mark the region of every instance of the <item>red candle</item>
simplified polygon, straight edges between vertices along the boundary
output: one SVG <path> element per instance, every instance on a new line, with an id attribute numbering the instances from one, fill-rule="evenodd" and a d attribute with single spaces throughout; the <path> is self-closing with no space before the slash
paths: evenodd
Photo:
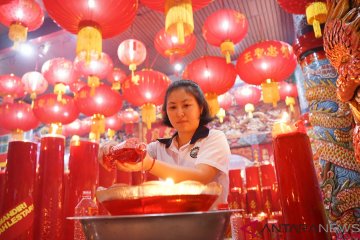
<path id="1" fill-rule="evenodd" d="M 241 170 L 239 169 L 231 169 L 233 170 L 229 170 L 229 187 L 230 191 L 229 192 L 228 199 L 229 207 L 232 209 L 244 209 L 246 208 L 244 196 L 244 192 L 243 181 L 241 177 Z"/>
<path id="2" fill-rule="evenodd" d="M 309 229 L 312 225 L 318 228 L 320 224 L 326 228 L 326 220 L 321 194 L 316 175 L 313 163 L 312 154 L 309 138 L 305 133 L 299 132 L 289 132 L 291 133 L 278 134 L 274 139 L 274 156 L 278 182 L 279 186 L 279 195 L 283 211 L 284 224 L 296 224 L 294 225 L 305 224 Z M 299 233 L 295 231 L 289 231 L 285 233 L 287 239 L 301 240 L 304 239 L 328 239 L 328 235 L 323 231 L 318 231 L 303 231 Z"/>
<path id="3" fill-rule="evenodd" d="M 64 180 L 64 152 L 65 142 L 64 136 L 58 135 L 47 135 L 41 138 L 41 142 L 38 173 L 38 184 L 35 214 L 35 239 L 63 239 L 63 235 L 64 210 L 63 206 L 64 202 L 64 188 L 63 184 Z"/>
<path id="4" fill-rule="evenodd" d="M 99 168 L 99 186 L 107 188 L 114 184 L 116 180 L 116 169 L 111 169 L 111 171 L 106 170 L 101 164 L 98 164 Z M 106 209 L 102 204 L 98 202 L 99 210 L 99 214 L 102 215 L 109 215 L 108 211 Z"/>
<path id="5" fill-rule="evenodd" d="M 82 198 L 83 191 L 91 191 L 91 198 L 93 199 L 95 195 L 96 188 L 98 184 L 98 167 L 99 165 L 97 159 L 98 151 L 99 147 L 98 143 L 87 140 L 75 140 L 71 142 L 70 147 L 69 166 L 69 170 L 65 194 L 65 201 L 64 205 L 65 213 L 65 217 L 74 216 L 75 212 L 75 208 Z M 69 239 L 73 238 L 74 234 L 74 221 L 65 219 L 65 239 Z"/>
<path id="6" fill-rule="evenodd" d="M 131 185 L 132 181 L 132 174 L 131 172 L 127 172 L 119 170 L 117 170 L 116 177 L 116 183 L 122 183 L 126 184 Z"/>
<path id="7" fill-rule="evenodd" d="M 266 213 L 271 214 L 271 212 L 280 211 L 280 207 L 278 198 L 274 199 L 275 195 L 277 198 L 277 187 L 275 171 L 273 165 L 269 164 L 264 164 L 260 166 L 261 176 L 261 191 L 262 205 L 263 209 Z"/>
<path id="8" fill-rule="evenodd" d="M 261 204 L 260 187 L 259 166 L 250 166 L 252 167 L 247 167 L 245 168 L 246 180 L 246 190 L 247 190 L 246 194 L 247 210 L 249 214 L 253 214 L 254 217 L 257 214 L 261 211 Z"/>
<path id="9" fill-rule="evenodd" d="M 34 207 L 34 191 L 36 176 L 37 144 L 32 142 L 18 141 L 14 141 L 9 143 L 7 158 L 7 166 L 5 174 L 5 184 L 3 200 L 1 208 L 1 219 L 6 221 L 0 224 L 0 229 L 5 231 L 0 234 L 0 239 L 33 239 Z M 9 215 L 7 214 L 11 212 L 12 217 L 4 217 Z M 21 220 L 15 221 L 13 219 L 20 219 Z"/>

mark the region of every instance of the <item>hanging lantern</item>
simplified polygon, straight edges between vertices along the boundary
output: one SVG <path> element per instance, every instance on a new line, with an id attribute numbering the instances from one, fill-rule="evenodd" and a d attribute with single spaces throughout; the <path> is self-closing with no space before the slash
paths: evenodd
<path id="1" fill-rule="evenodd" d="M 183 78 L 191 80 L 197 83 L 201 88 L 205 94 L 207 100 L 209 104 L 210 110 L 210 114 L 214 117 L 220 108 L 218 103 L 217 96 L 223 94 L 232 88 L 235 82 L 236 78 L 236 72 L 234 66 L 231 64 L 227 64 L 225 59 L 220 57 L 212 56 L 205 56 L 195 60 L 188 64 L 183 74 Z"/>
<path id="2" fill-rule="evenodd" d="M 69 85 L 70 89 L 74 94 L 75 96 L 80 90 L 80 89 L 87 85 L 87 84 L 80 79 L 78 79 L 76 80 Z"/>
<path id="3" fill-rule="evenodd" d="M 277 0 L 278 4 L 287 12 L 293 14 L 306 14 L 307 19 L 307 23 L 313 26 L 314 31 L 316 39 L 322 37 L 320 24 L 325 23 L 327 18 L 327 8 L 325 0 Z"/>
<path id="4" fill-rule="evenodd" d="M 72 97 L 65 95 L 62 96 L 62 100 L 59 101 L 56 94 L 45 94 L 40 96 L 34 101 L 34 105 L 33 110 L 35 115 L 42 123 L 51 125 L 50 132 L 60 134 L 62 133 L 62 124 L 68 124 L 74 121 L 79 115 L 79 111 L 75 105 L 75 103 Z"/>
<path id="5" fill-rule="evenodd" d="M 155 10 L 165 13 L 165 29 L 168 34 L 172 36 L 176 36 L 182 45 L 185 41 L 185 37 L 193 33 L 194 28 L 193 11 L 197 10 L 206 6 L 214 0 L 142 0 L 141 2 L 148 7 Z"/>
<path id="6" fill-rule="evenodd" d="M 161 29 L 156 35 L 154 41 L 154 45 L 156 49 L 162 56 L 170 58 L 170 63 L 172 64 L 176 61 L 192 52 L 194 50 L 196 43 L 196 39 L 195 35 L 191 34 L 185 37 L 184 43 L 182 45 L 179 41 L 176 36 L 173 36 L 166 33 L 164 29 Z"/>
<path id="7" fill-rule="evenodd" d="M 285 100 L 286 105 L 290 107 L 290 111 L 293 112 L 294 112 L 295 99 L 298 95 L 297 89 L 296 85 L 292 83 L 282 82 L 279 85 L 280 100 Z"/>
<path id="8" fill-rule="evenodd" d="M 46 80 L 42 74 L 36 71 L 30 71 L 32 72 L 28 72 L 23 75 L 21 80 L 24 85 L 24 88 L 25 92 L 30 93 L 30 97 L 33 101 L 35 99 L 37 94 L 41 94 L 45 92 L 48 86 L 48 84 Z"/>
<path id="9" fill-rule="evenodd" d="M 62 100 L 62 95 L 65 94 L 66 89 L 66 85 L 67 86 L 73 83 L 77 78 L 77 73 L 75 70 L 72 62 L 64 58 L 56 58 L 49 60 L 44 63 L 41 71 L 42 73 L 45 78 L 49 83 L 54 85 L 54 93 L 57 94 L 57 100 L 60 101 Z"/>
<path id="10" fill-rule="evenodd" d="M 114 37 L 122 32 L 130 26 L 135 17 L 138 6 L 138 1 L 134 0 L 109 0 L 105 3 L 100 1 L 80 0 L 75 1 L 71 0 L 44 0 L 43 3 L 50 17 L 54 19 L 61 27 L 70 32 L 78 35 L 76 51 L 77 55 L 84 52 L 86 61 L 89 62 L 92 54 L 96 57 L 100 57 L 102 50 L 102 37 L 103 39 Z"/>
<path id="11" fill-rule="evenodd" d="M 120 114 L 115 114 L 115 115 L 108 117 L 105 120 L 105 126 L 107 130 L 107 135 L 109 139 L 113 139 L 113 138 L 115 135 L 116 131 L 120 130 L 122 128 L 123 124 L 123 122 L 120 116 Z"/>
<path id="12" fill-rule="evenodd" d="M 77 72 L 84 76 L 88 78 L 87 84 L 92 88 L 91 94 L 94 94 L 94 89 L 100 85 L 100 79 L 105 79 L 113 69 L 113 64 L 112 60 L 107 53 L 101 53 L 99 58 L 94 52 L 90 52 L 90 59 L 89 63 L 86 59 L 86 55 L 83 51 L 83 53 L 78 54 L 74 61 L 74 66 Z"/>
<path id="13" fill-rule="evenodd" d="M 233 99 L 232 95 L 228 92 L 227 92 L 223 94 L 219 96 L 218 95 L 218 100 L 220 108 L 219 112 L 216 115 L 219 119 L 221 123 L 223 122 L 223 118 L 224 118 L 226 114 L 226 110 L 227 110 L 231 107 Z"/>
<path id="14" fill-rule="evenodd" d="M 249 84 L 258 85 L 262 85 L 262 95 L 264 103 L 272 103 L 275 108 L 280 97 L 277 83 L 286 79 L 294 72 L 297 63 L 295 55 L 292 48 L 289 44 L 279 41 L 263 41 L 255 44 L 247 48 L 239 57 L 236 65 L 236 69 L 239 76 L 243 81 Z"/>
<path id="15" fill-rule="evenodd" d="M 81 127 L 82 121 L 79 119 L 77 119 L 75 120 L 69 124 L 63 125 L 62 130 L 63 130 L 62 134 L 67 137 L 70 137 L 75 135 L 80 136 L 84 135 L 85 133 Z"/>
<path id="16" fill-rule="evenodd" d="M 164 74 L 160 72 L 148 69 L 141 70 L 135 73 L 140 77 L 137 85 L 129 78 L 126 79 L 123 85 L 123 95 L 126 100 L 130 103 L 136 106 L 141 106 L 141 111 L 142 121 L 146 124 L 148 129 L 152 128 L 150 124 L 156 121 L 156 105 L 161 105 L 164 99 L 166 90 L 170 83 L 170 79 Z"/>
<path id="17" fill-rule="evenodd" d="M 39 122 L 35 116 L 32 110 L 30 105 L 23 102 L 16 103 L 3 103 L 0 107 L 0 126 L 7 130 L 12 131 L 12 138 L 20 140 L 23 139 L 23 132 L 28 131 L 35 128 L 39 125 Z"/>
<path id="18" fill-rule="evenodd" d="M 144 44 L 140 41 L 135 39 L 130 39 L 123 41 L 119 46 L 117 52 L 119 60 L 124 64 L 129 66 L 130 71 L 131 70 L 132 76 L 132 80 L 136 85 L 139 79 L 134 73 L 138 65 L 140 65 L 145 60 L 146 56 L 146 48 Z"/>
<path id="19" fill-rule="evenodd" d="M 75 103 L 78 108 L 80 112 L 88 116 L 92 116 L 91 135 L 90 137 L 94 140 L 98 140 L 101 134 L 105 132 L 105 118 L 113 115 L 119 111 L 122 106 L 122 99 L 119 93 L 113 90 L 108 85 L 100 84 L 95 90 L 94 94 L 91 93 L 92 89 L 88 86 L 83 87 L 75 97 Z"/>
<path id="20" fill-rule="evenodd" d="M 44 14 L 40 6 L 36 1 L 32 0 L 15 0 L 4 4 L 0 5 L 0 22 L 4 25 L 9 27 L 9 39 L 13 41 L 16 44 L 21 42 L 25 42 L 27 38 L 27 32 L 36 30 L 42 25 L 44 18 Z"/>
<path id="21" fill-rule="evenodd" d="M 245 112 L 247 112 L 250 119 L 251 118 L 253 117 L 253 113 L 255 109 L 255 105 L 260 101 L 261 97 L 261 93 L 260 89 L 254 86 L 248 85 L 246 85 L 239 87 L 235 90 L 234 94 L 236 102 L 239 106 L 244 106 L 245 108 Z"/>
<path id="22" fill-rule="evenodd" d="M 0 78 L 0 96 L 3 98 L 3 102 L 11 103 L 15 100 L 14 99 L 22 97 L 25 95 L 24 86 L 22 82 L 21 83 L 21 79 L 13 74 L 7 74 L 5 75 L 1 75 Z"/>
<path id="23" fill-rule="evenodd" d="M 133 132 L 133 128 L 135 123 L 138 123 L 140 118 L 139 113 L 132 108 L 126 108 L 125 110 L 120 112 L 119 115 L 119 116 L 123 123 L 125 123 L 125 132 L 126 134 L 131 135 Z"/>
<path id="24" fill-rule="evenodd" d="M 115 90 L 119 90 L 121 89 L 121 85 L 127 77 L 125 72 L 118 68 L 114 68 L 110 74 L 109 74 L 107 78 L 108 82 L 112 83 L 112 89 Z"/>
<path id="25" fill-rule="evenodd" d="M 230 55 L 235 54 L 235 48 L 234 44 L 238 43 L 244 38 L 247 33 L 248 29 L 248 23 L 244 15 L 234 10 L 230 9 L 222 9 L 215 12 L 208 16 L 204 23 L 202 30 L 203 35 L 205 39 L 209 44 L 220 47 L 222 53 L 226 58 L 226 62 L 229 63 L 232 61 Z"/>

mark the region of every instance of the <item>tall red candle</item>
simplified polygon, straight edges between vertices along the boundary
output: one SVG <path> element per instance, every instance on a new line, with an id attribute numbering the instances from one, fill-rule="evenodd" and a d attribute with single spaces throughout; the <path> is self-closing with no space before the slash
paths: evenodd
<path id="1" fill-rule="evenodd" d="M 64 200 L 64 154 L 65 140 L 63 136 L 59 135 L 46 135 L 41 138 L 41 142 L 38 172 L 38 188 L 36 191 L 37 199 L 36 197 L 35 220 L 36 223 L 35 228 L 35 239 L 63 239 L 64 206 L 63 208 Z"/>
<path id="2" fill-rule="evenodd" d="M 302 240 L 317 239 L 328 239 L 328 235 L 323 231 L 319 231 L 319 225 L 326 227 L 326 219 L 320 190 L 316 176 L 315 169 L 313 164 L 312 153 L 309 138 L 305 133 L 299 132 L 291 132 L 277 135 L 274 139 L 274 156 L 278 182 L 279 186 L 279 195 L 283 211 L 283 220 L 285 224 L 294 224 L 297 226 L 304 223 L 307 227 L 308 231 L 302 231 L 298 233 L 295 231 L 289 231 L 285 233 L 287 239 Z M 316 226 L 316 229 L 308 229 L 312 226 Z"/>
<path id="3" fill-rule="evenodd" d="M 246 194 L 247 210 L 249 214 L 253 214 L 254 217 L 257 214 L 261 211 L 261 202 L 260 187 L 259 166 L 251 166 L 245 168 L 246 180 L 246 190 L 247 190 Z"/>
<path id="4" fill-rule="evenodd" d="M 67 217 L 74 216 L 75 212 L 75 208 L 82 198 L 83 191 L 91 191 L 91 198 L 93 199 L 95 195 L 96 188 L 98 184 L 98 167 L 99 165 L 97 159 L 98 151 L 99 147 L 98 143 L 87 140 L 73 140 L 70 145 L 69 168 L 68 178 L 66 183 L 65 190 L 65 200 L 64 204 L 65 214 L 65 218 Z M 65 239 L 72 239 L 74 235 L 74 221 L 65 219 Z"/>
<path id="5" fill-rule="evenodd" d="M 5 174 L 5 184 L 3 200 L 1 208 L 1 219 L 7 221 L 0 223 L 0 229 L 3 230 L 0 235 L 0 239 L 13 239 L 24 240 L 33 239 L 34 215 L 34 191 L 36 176 L 37 144 L 32 142 L 18 141 L 13 141 L 9 143 L 7 158 L 7 166 Z M 19 221 L 13 221 L 14 217 L 22 217 Z M 12 218 L 5 217 L 11 212 Z M 16 209 L 14 214 L 13 210 L 15 207 Z"/>

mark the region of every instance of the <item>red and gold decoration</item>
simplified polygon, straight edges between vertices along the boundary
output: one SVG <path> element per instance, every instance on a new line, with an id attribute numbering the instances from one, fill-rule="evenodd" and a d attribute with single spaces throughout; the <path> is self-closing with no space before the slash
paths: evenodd
<path id="1" fill-rule="evenodd" d="M 122 106 L 122 99 L 121 95 L 117 92 L 111 89 L 111 87 L 103 84 L 100 84 L 95 90 L 94 94 L 91 93 L 92 89 L 88 86 L 83 87 L 75 97 L 75 103 L 78 108 L 80 112 L 88 116 L 92 116 L 92 123 L 91 127 L 90 138 L 94 140 L 98 140 L 101 134 L 105 132 L 105 118 L 113 115 L 119 111 Z"/>
<path id="2" fill-rule="evenodd" d="M 154 10 L 166 13 L 165 14 L 165 29 L 166 33 L 172 36 L 177 36 L 180 44 L 183 44 L 185 41 L 185 37 L 193 33 L 194 27 L 193 12 L 210 4 L 214 0 L 141 0 L 141 3 Z"/>
<path id="3" fill-rule="evenodd" d="M 8 74 L 4 75 L 0 75 L 0 95 L 3 99 L 3 102 L 11 103 L 14 102 L 14 99 L 22 97 L 25 95 L 24 86 L 20 78 L 13 74 Z"/>
<path id="4" fill-rule="evenodd" d="M 72 122 L 77 118 L 79 114 L 79 110 L 78 110 L 72 97 L 65 95 L 62 96 L 62 100 L 58 102 L 58 98 L 56 94 L 46 94 L 38 97 L 34 102 L 33 111 L 35 115 L 41 122 L 46 124 L 50 124 L 50 133 L 62 134 L 62 124 L 68 124 Z"/>
<path id="5" fill-rule="evenodd" d="M 72 61 L 68 60 L 64 58 L 55 58 L 47 61 L 43 64 L 41 71 L 44 77 L 49 83 L 54 85 L 54 93 L 57 94 L 57 100 L 60 101 L 62 100 L 62 95 L 65 94 L 66 86 L 70 85 L 77 80 L 77 73 L 73 65 Z"/>
<path id="6" fill-rule="evenodd" d="M 75 96 L 84 86 L 88 85 L 85 82 L 80 79 L 75 80 L 73 83 L 72 82 L 69 86 L 70 90 L 74 93 Z"/>
<path id="7" fill-rule="evenodd" d="M 28 31 L 33 31 L 37 29 L 42 25 L 44 18 L 44 14 L 39 4 L 34 0 L 14 0 L 7 3 L 0 5 L 0 11 L 1 13 L 0 18 L 0 22 L 4 25 L 9 27 L 9 31 L 8 35 L 10 40 L 12 40 L 15 44 L 26 41 Z"/>
<path id="8" fill-rule="evenodd" d="M 313 26 L 314 31 L 316 39 L 322 37 L 320 24 L 322 24 L 326 22 L 328 10 L 327 12 L 326 0 L 277 0 L 280 6 L 286 11 L 292 14 L 306 14 L 307 22 L 308 24 Z"/>
<path id="9" fill-rule="evenodd" d="M 130 39 L 123 41 L 119 46 L 117 52 L 119 60 L 124 64 L 128 66 L 129 66 L 129 70 L 131 70 L 132 76 L 132 80 L 136 85 L 140 79 L 134 74 L 137 67 L 139 65 L 145 61 L 146 57 L 146 48 L 144 44 L 140 41 L 135 39 Z"/>
<path id="10" fill-rule="evenodd" d="M 119 34 L 129 27 L 135 18 L 138 5 L 138 0 L 111 0 L 104 2 L 84 0 L 73 1 L 71 0 L 44 0 L 43 3 L 50 17 L 54 19 L 62 28 L 78 36 L 76 52 L 78 54 L 85 51 L 85 58 L 87 62 L 89 62 L 93 53 L 95 56 L 100 57 L 102 50 L 102 39 L 105 39 L 113 37 Z"/>
<path id="11" fill-rule="evenodd" d="M 227 110 L 231 107 L 233 99 L 233 95 L 228 92 L 227 92 L 223 94 L 219 96 L 218 95 L 218 100 L 220 108 L 220 109 L 216 115 L 219 119 L 221 123 L 223 122 L 223 118 L 224 118 L 226 114 L 226 110 Z"/>
<path id="12" fill-rule="evenodd" d="M 258 85 L 262 85 L 262 96 L 264 103 L 272 103 L 275 108 L 280 98 L 278 86 L 278 82 L 285 80 L 294 72 L 297 63 L 295 55 L 291 46 L 284 42 L 271 40 L 257 43 L 246 49 L 239 57 L 236 65 L 236 69 L 241 80 L 249 84 Z"/>
<path id="13" fill-rule="evenodd" d="M 126 100 L 130 103 L 136 106 L 141 106 L 141 111 L 142 121 L 146 124 L 148 129 L 150 129 L 152 123 L 156 121 L 156 105 L 161 105 L 164 99 L 166 90 L 170 83 L 170 79 L 164 74 L 160 72 L 149 69 L 144 69 L 135 73 L 139 76 L 139 80 L 137 84 L 132 81 L 131 77 L 126 79 L 123 86 L 123 95 Z"/>
<path id="14" fill-rule="evenodd" d="M 253 118 L 253 113 L 255 109 L 255 105 L 259 102 L 260 102 L 261 96 L 261 92 L 259 88 L 255 86 L 248 85 L 244 85 L 242 86 L 237 88 L 234 93 L 235 98 L 236 102 L 239 106 L 244 106 L 245 110 L 248 114 L 249 118 Z"/>
<path id="15" fill-rule="evenodd" d="M 193 51 L 196 45 L 196 39 L 195 35 L 191 34 L 185 37 L 184 43 L 180 43 L 176 36 L 173 36 L 166 33 L 164 29 L 162 29 L 155 35 L 154 45 L 156 49 L 162 56 L 170 58 L 170 63 L 172 64 L 179 60 L 181 58 L 187 55 Z"/>
<path id="16" fill-rule="evenodd" d="M 133 128 L 135 123 L 138 123 L 140 118 L 139 113 L 132 108 L 126 108 L 125 110 L 121 111 L 120 110 L 119 116 L 122 121 L 125 125 L 125 133 L 131 135 L 133 132 Z"/>
<path id="17" fill-rule="evenodd" d="M 296 99 L 298 95 L 297 88 L 295 84 L 286 82 L 285 81 L 279 83 L 279 88 L 280 100 L 285 100 L 286 105 L 290 107 L 290 111 L 293 112 L 295 111 L 294 108 L 295 103 L 296 105 Z"/>
<path id="18" fill-rule="evenodd" d="M 123 121 L 120 115 L 118 113 L 114 115 L 106 118 L 105 121 L 105 127 L 107 131 L 108 140 L 109 139 L 113 139 L 113 138 L 115 135 L 116 131 L 120 130 L 121 129 L 123 125 Z"/>
<path id="19" fill-rule="evenodd" d="M 125 72 L 118 68 L 113 68 L 113 69 L 108 76 L 107 79 L 108 82 L 112 83 L 112 89 L 115 90 L 119 90 L 121 89 L 121 85 L 127 77 Z"/>
<path id="20" fill-rule="evenodd" d="M 25 92 L 30 93 L 30 97 L 33 101 L 39 93 L 40 94 L 41 94 L 45 92 L 48 86 L 48 83 L 44 77 L 40 72 L 34 71 L 30 71 L 32 72 L 28 72 L 23 75 L 21 80 L 24 85 L 24 88 Z"/>
<path id="21" fill-rule="evenodd" d="M 23 131 L 28 131 L 35 128 L 39 125 L 39 122 L 35 116 L 31 107 L 29 104 L 22 102 L 16 103 L 3 103 L 0 107 L 0 126 L 5 129 L 12 131 L 13 136 L 11 137 L 14 139 L 23 139 Z"/>
<path id="22" fill-rule="evenodd" d="M 87 77 L 87 81 L 88 85 L 92 90 L 91 94 L 93 94 L 95 90 L 100 84 L 100 79 L 105 79 L 109 75 L 113 68 L 113 64 L 112 60 L 109 55 L 103 52 L 97 55 L 92 52 L 90 55 L 89 60 L 87 60 L 85 52 L 81 52 L 83 53 L 78 54 L 74 61 L 74 66 L 77 72 L 83 76 Z"/>
<path id="23" fill-rule="evenodd" d="M 197 59 L 188 64 L 183 74 L 183 78 L 191 80 L 197 83 L 201 88 L 205 94 L 207 100 L 209 104 L 211 116 L 215 116 L 218 112 L 220 108 L 217 99 L 218 95 L 224 94 L 226 92 L 231 89 L 235 82 L 236 78 L 236 70 L 232 64 L 227 64 L 225 59 L 220 57 L 212 56 L 204 56 Z"/>
<path id="24" fill-rule="evenodd" d="M 226 62 L 231 64 L 231 55 L 235 53 L 235 44 L 239 43 L 246 35 L 248 30 L 248 23 L 244 15 L 234 10 L 230 9 L 222 9 L 213 13 L 205 19 L 204 25 L 202 29 L 203 35 L 205 39 L 209 44 L 220 47 L 222 55 L 226 56 Z"/>

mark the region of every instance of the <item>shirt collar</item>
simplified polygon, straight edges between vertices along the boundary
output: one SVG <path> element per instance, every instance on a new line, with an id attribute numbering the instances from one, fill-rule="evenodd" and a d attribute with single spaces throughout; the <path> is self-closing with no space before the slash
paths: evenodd
<path id="1" fill-rule="evenodd" d="M 205 126 L 199 126 L 192 137 L 190 144 L 193 144 L 200 139 L 207 137 L 209 134 L 210 129 Z M 171 138 L 161 138 L 156 140 L 160 142 L 160 143 L 165 144 L 166 148 L 169 148 L 171 144 L 173 139 L 178 135 L 177 131 Z"/>

